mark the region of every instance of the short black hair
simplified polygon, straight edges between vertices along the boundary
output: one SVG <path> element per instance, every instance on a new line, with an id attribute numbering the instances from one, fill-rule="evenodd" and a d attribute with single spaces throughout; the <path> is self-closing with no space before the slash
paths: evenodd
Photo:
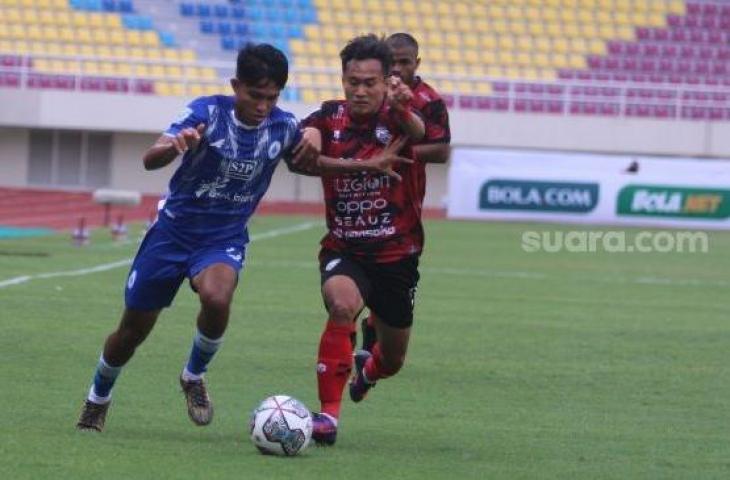
<path id="1" fill-rule="evenodd" d="M 250 86 L 256 86 L 266 81 L 272 81 L 278 88 L 283 89 L 287 82 L 288 78 L 288 60 L 282 51 L 269 44 L 263 43 L 258 44 L 248 43 L 238 52 L 236 74 L 238 80 Z"/>
<path id="2" fill-rule="evenodd" d="M 415 49 L 416 55 L 418 55 L 419 46 L 417 40 L 413 36 L 408 33 L 403 32 L 399 32 L 391 35 L 387 38 L 386 42 L 393 48 L 397 48 L 410 47 Z"/>
<path id="3" fill-rule="evenodd" d="M 388 76 L 392 63 L 392 54 L 390 48 L 384 39 L 373 34 L 369 34 L 356 37 L 350 40 L 340 53 L 340 57 L 342 62 L 342 70 L 344 71 L 348 62 L 352 60 L 365 60 L 372 59 L 379 60 L 382 66 L 384 75 Z"/>

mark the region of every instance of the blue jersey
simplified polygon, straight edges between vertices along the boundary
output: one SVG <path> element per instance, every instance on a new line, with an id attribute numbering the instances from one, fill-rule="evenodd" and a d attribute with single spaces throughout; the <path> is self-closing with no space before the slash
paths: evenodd
<path id="1" fill-rule="evenodd" d="M 189 127 L 195 128 L 202 123 L 206 127 L 199 146 L 195 151 L 188 150 L 170 182 L 169 191 L 159 213 L 159 223 L 175 237 L 182 241 L 208 244 L 235 239 L 247 242 L 248 238 L 246 224 L 268 188 L 274 171 L 280 159 L 302 139 L 295 116 L 276 107 L 260 125 L 253 127 L 243 124 L 234 115 L 234 97 L 218 95 L 199 98 L 190 103 L 181 116 L 164 133 L 172 136 Z"/>

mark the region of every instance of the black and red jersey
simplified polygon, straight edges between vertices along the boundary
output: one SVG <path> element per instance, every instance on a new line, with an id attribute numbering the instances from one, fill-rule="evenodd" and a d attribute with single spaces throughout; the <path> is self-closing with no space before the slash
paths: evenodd
<path id="1" fill-rule="evenodd" d="M 326 216 L 328 231 L 321 243 L 324 248 L 337 251 L 345 251 L 349 254 L 376 263 L 393 262 L 422 252 L 424 238 L 421 215 L 425 186 L 424 177 L 420 173 L 421 165 L 397 164 L 393 168 L 402 178 L 401 182 L 383 174 L 369 172 L 323 175 L 322 180 L 326 205 Z M 354 161 L 370 158 L 380 153 L 393 137 L 404 134 L 397 119 L 385 104 L 378 113 L 362 123 L 351 119 L 345 100 L 324 102 L 319 109 L 303 120 L 302 127 L 316 127 L 322 133 L 322 154 L 328 157 L 350 159 Z M 398 155 L 414 158 L 411 146 L 405 146 Z"/>
<path id="2" fill-rule="evenodd" d="M 419 112 L 424 121 L 425 127 L 425 135 L 420 144 L 441 143 L 451 143 L 450 131 L 448 111 L 445 103 L 438 93 L 429 85 L 416 75 L 414 85 L 412 86 L 413 98 L 411 102 L 411 108 Z"/>

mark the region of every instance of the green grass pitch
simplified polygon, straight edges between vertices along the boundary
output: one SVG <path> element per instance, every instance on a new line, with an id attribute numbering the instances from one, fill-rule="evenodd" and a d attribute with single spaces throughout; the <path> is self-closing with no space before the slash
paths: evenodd
<path id="1" fill-rule="evenodd" d="M 522 231 L 569 228 L 543 225 L 428 221 L 411 347 L 405 368 L 397 377 L 381 382 L 362 405 L 345 401 L 338 443 L 333 449 L 310 448 L 299 457 L 287 459 L 261 456 L 247 439 L 248 413 L 266 396 L 277 393 L 291 394 L 316 409 L 315 354 L 325 319 L 315 259 L 323 226 L 320 219 L 301 217 L 256 217 L 250 227 L 254 235 L 225 341 L 208 374 L 216 415 L 212 425 L 202 429 L 189 423 L 177 380 L 191 343 L 198 304 L 186 285 L 119 378 L 104 434 L 79 434 L 73 428 L 104 339 L 120 317 L 127 266 L 77 275 L 42 275 L 51 272 L 67 272 L 121 261 L 133 255 L 137 242 L 114 246 L 105 231 L 95 233 L 91 247 L 74 248 L 66 235 L 0 241 L 0 281 L 29 276 L 0 289 L 0 478 L 9 479 L 360 479 L 725 479 L 730 477 L 730 233 L 711 233 L 708 254 L 525 253 L 520 247 Z M 300 230 L 280 230 L 304 224 Z"/>

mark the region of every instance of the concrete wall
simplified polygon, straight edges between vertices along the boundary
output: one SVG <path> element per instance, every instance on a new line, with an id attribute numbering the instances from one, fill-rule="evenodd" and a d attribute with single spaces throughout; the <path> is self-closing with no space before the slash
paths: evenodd
<path id="1" fill-rule="evenodd" d="M 28 130 L 24 128 L 14 128 L 0 127 L 0 185 L 5 186 L 23 186 L 27 185 L 27 181 L 28 169 L 27 165 L 28 151 Z"/>

